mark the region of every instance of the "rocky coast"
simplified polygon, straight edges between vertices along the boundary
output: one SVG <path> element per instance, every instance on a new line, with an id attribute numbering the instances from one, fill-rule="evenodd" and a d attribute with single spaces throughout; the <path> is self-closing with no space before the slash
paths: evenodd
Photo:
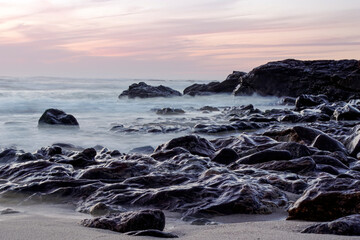
<path id="1" fill-rule="evenodd" d="M 220 216 L 230 216 L 236 214 L 248 214 L 264 216 L 280 212 L 290 221 L 302 220 L 301 226 L 287 231 L 297 231 L 294 237 L 305 238 L 310 233 L 360 236 L 360 211 L 360 66 L 358 60 L 328 61 L 310 61 L 284 60 L 263 65 L 248 73 L 234 72 L 225 81 L 199 85 L 195 84 L 185 89 L 183 94 L 192 96 L 225 93 L 237 95 L 257 94 L 279 96 L 284 107 L 280 109 L 261 110 L 250 104 L 241 106 L 216 108 L 209 105 L 200 110 L 215 113 L 207 119 L 186 118 L 184 110 L 167 108 L 154 110 L 154 114 L 165 115 L 175 115 L 182 119 L 183 125 L 158 127 L 144 126 L 130 129 L 121 125 L 114 126 L 110 131 L 155 133 L 182 132 L 181 136 L 157 146 L 140 148 L 128 153 L 99 146 L 84 148 L 65 143 L 59 143 L 44 147 L 32 153 L 16 149 L 3 149 L 0 153 L 0 204 L 66 203 L 74 206 L 78 212 L 88 214 L 80 223 L 84 226 L 105 229 L 130 234 L 172 238 L 178 236 L 186 238 L 186 231 L 178 233 L 165 225 L 166 213 L 176 213 L 176 220 L 190 226 L 201 225 L 207 230 L 222 222 L 215 220 Z M 181 93 L 164 86 L 155 87 L 141 83 L 132 85 L 119 96 L 120 100 L 126 98 L 180 97 Z M 48 109 L 39 120 L 39 127 L 63 125 L 72 125 L 81 129 L 74 116 L 55 109 Z"/>

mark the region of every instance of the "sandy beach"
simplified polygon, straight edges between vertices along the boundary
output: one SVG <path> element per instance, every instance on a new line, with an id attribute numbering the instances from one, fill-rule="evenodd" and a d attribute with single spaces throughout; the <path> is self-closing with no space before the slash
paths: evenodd
<path id="1" fill-rule="evenodd" d="M 112 240 L 125 239 L 133 240 L 140 239 L 156 239 L 152 237 L 135 237 L 110 231 L 83 227 L 79 223 L 81 219 L 89 218 L 89 215 L 78 213 L 69 208 L 63 206 L 43 205 L 37 205 L 35 206 L 15 207 L 20 213 L 0 215 L 1 240 L 55 240 L 74 239 L 72 240 L 93 239 Z M 165 231 L 173 233 L 178 235 L 180 239 L 189 240 L 197 240 L 202 239 L 211 240 L 220 239 L 224 240 L 241 239 L 266 239 L 270 240 L 295 239 L 314 239 L 318 240 L 325 239 L 329 240 L 334 239 L 359 239 L 359 237 L 328 235 L 302 234 L 298 232 L 306 226 L 311 224 L 311 222 L 292 221 L 286 221 L 280 213 L 272 215 L 233 215 L 212 219 L 225 224 L 201 226 L 190 225 L 182 221 L 178 220 L 174 214 L 168 213 Z"/>

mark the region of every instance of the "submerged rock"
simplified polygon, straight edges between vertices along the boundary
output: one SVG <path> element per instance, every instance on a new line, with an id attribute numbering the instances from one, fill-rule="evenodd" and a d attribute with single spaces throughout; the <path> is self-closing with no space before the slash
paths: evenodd
<path id="1" fill-rule="evenodd" d="M 153 229 L 162 231 L 165 226 L 165 217 L 164 213 L 160 210 L 142 210 L 137 212 L 130 212 L 120 213 L 116 215 L 110 215 L 102 218 L 86 219 L 82 220 L 81 224 L 86 227 L 106 229 L 113 231 L 124 233 L 127 232 L 143 230 Z"/>
<path id="2" fill-rule="evenodd" d="M 314 94 L 312 95 L 324 94 L 328 96 L 330 100 L 346 100 L 350 97 L 359 95 L 360 87 L 360 65 L 358 60 L 343 60 L 337 61 L 329 60 L 307 61 L 303 61 L 291 59 L 281 61 L 271 62 L 256 68 L 241 78 L 241 82 L 233 93 L 236 95 L 249 95 L 256 93 L 263 95 L 285 96 L 296 97 L 302 94 Z"/>
<path id="3" fill-rule="evenodd" d="M 123 91 L 119 96 L 119 98 L 123 97 L 134 98 L 138 97 L 139 98 L 144 98 L 163 97 L 168 97 L 181 96 L 181 93 L 175 90 L 168 87 L 162 86 L 164 85 L 156 86 L 150 86 L 143 82 L 139 82 L 141 83 L 135 83 L 129 86 L 128 90 Z"/>
<path id="4" fill-rule="evenodd" d="M 327 234 L 343 235 L 352 236 L 360 236 L 360 214 L 356 214 L 344 217 L 343 217 L 330 222 L 320 223 L 315 224 L 308 227 L 302 231 L 302 233 L 306 233 Z"/>
<path id="5" fill-rule="evenodd" d="M 55 125 L 77 126 L 79 126 L 79 124 L 74 116 L 69 114 L 66 114 L 64 111 L 56 109 L 47 109 L 40 118 L 38 122 L 38 126 Z"/>
<path id="6" fill-rule="evenodd" d="M 156 114 L 163 115 L 175 115 L 184 114 L 185 112 L 184 110 L 175 108 L 176 109 L 172 108 L 162 108 L 164 109 L 160 109 L 156 110 Z"/>

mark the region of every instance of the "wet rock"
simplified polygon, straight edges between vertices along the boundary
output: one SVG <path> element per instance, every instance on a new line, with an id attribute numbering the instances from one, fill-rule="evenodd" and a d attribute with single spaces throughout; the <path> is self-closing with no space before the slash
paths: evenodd
<path id="1" fill-rule="evenodd" d="M 272 138 L 278 141 L 289 142 L 296 142 L 309 145 L 313 142 L 318 135 L 324 134 L 324 132 L 318 130 L 313 128 L 302 126 L 295 126 L 295 127 L 278 131 L 268 131 L 263 134 L 264 135 Z"/>
<path id="2" fill-rule="evenodd" d="M 190 153 L 189 151 L 181 147 L 174 147 L 174 148 L 167 150 L 156 151 L 150 156 L 156 160 L 161 161 L 167 160 L 175 156 L 185 153 Z"/>
<path id="3" fill-rule="evenodd" d="M 129 151 L 129 154 L 134 153 L 146 154 L 150 154 L 154 152 L 154 148 L 151 146 L 145 146 L 141 147 L 135 148 Z"/>
<path id="4" fill-rule="evenodd" d="M 213 134 L 232 131 L 241 131 L 259 129 L 267 126 L 267 123 L 258 123 L 246 121 L 247 120 L 243 121 L 239 120 L 241 121 L 232 122 L 231 124 L 220 124 L 222 125 L 214 124 L 209 125 L 203 124 L 199 124 L 194 126 L 194 133 L 202 133 Z"/>
<path id="5" fill-rule="evenodd" d="M 236 87 L 240 82 L 240 77 L 244 76 L 247 73 L 236 71 L 235 71 L 227 77 L 227 79 L 222 82 L 217 82 L 217 81 L 206 84 L 194 84 L 184 89 L 183 93 L 186 95 L 194 96 L 199 95 L 207 95 L 219 93 L 232 93 Z"/>
<path id="6" fill-rule="evenodd" d="M 156 114 L 163 115 L 177 115 L 184 114 L 185 112 L 185 111 L 181 109 L 167 108 L 164 108 L 156 110 Z"/>
<path id="7" fill-rule="evenodd" d="M 110 213 L 110 207 L 103 203 L 98 203 L 94 205 L 89 209 L 90 214 L 94 216 L 99 216 L 106 215 Z"/>
<path id="8" fill-rule="evenodd" d="M 137 98 L 135 97 L 142 98 L 165 97 L 167 97 L 181 96 L 181 93 L 168 87 L 162 86 L 164 85 L 156 86 L 150 86 L 143 82 L 139 82 L 141 83 L 135 83 L 129 86 L 128 90 L 123 91 L 119 96 L 119 98 L 125 97 L 132 98 Z"/>
<path id="9" fill-rule="evenodd" d="M 344 163 L 334 157 L 327 155 L 313 155 L 312 157 L 314 161 L 318 164 L 323 164 L 332 166 L 336 168 L 346 169 L 350 169 Z"/>
<path id="10" fill-rule="evenodd" d="M 330 222 L 320 223 L 314 224 L 308 227 L 301 232 L 303 233 L 327 234 L 343 235 L 352 236 L 360 236 L 360 214 L 355 214 L 349 216 L 343 217 Z"/>
<path id="11" fill-rule="evenodd" d="M 63 159 L 56 162 L 61 163 L 63 163 L 70 164 L 75 167 L 80 168 L 84 168 L 84 167 L 97 164 L 96 160 L 95 162 L 95 157 L 97 153 L 95 149 L 93 148 L 87 148 L 73 156 L 69 159 Z"/>
<path id="12" fill-rule="evenodd" d="M 336 109 L 333 114 L 333 116 L 337 121 L 348 120 L 360 120 L 360 110 L 357 108 L 351 105 L 348 104 L 343 107 L 337 108 Z"/>
<path id="13" fill-rule="evenodd" d="M 268 149 L 270 150 L 265 150 L 242 158 L 237 161 L 237 164 L 255 164 L 267 162 L 274 160 L 290 160 L 292 157 L 290 153 L 290 152 L 282 150 L 272 150 Z"/>
<path id="14" fill-rule="evenodd" d="M 331 137 L 325 134 L 320 134 L 315 138 L 313 143 L 310 145 L 313 147 L 315 147 L 321 150 L 332 151 L 330 152 L 338 151 L 342 152 L 347 153 L 347 151 L 345 147 L 342 143 Z"/>
<path id="15" fill-rule="evenodd" d="M 312 95 L 324 94 L 328 96 L 330 100 L 346 100 L 350 97 L 359 95 L 360 87 L 359 80 L 360 76 L 359 71 L 359 61 L 355 60 L 344 60 L 336 61 L 330 60 L 308 61 L 303 61 L 291 59 L 281 61 L 271 62 L 256 68 L 241 78 L 241 82 L 233 93 L 236 95 L 249 95 L 256 93 L 263 95 L 269 95 L 297 97 L 302 94 L 314 94 Z"/>
<path id="16" fill-rule="evenodd" d="M 350 135 L 345 141 L 345 145 L 351 156 L 356 157 L 360 151 L 360 125 L 358 125 L 352 129 L 350 133 Z"/>
<path id="17" fill-rule="evenodd" d="M 164 213 L 160 210 L 143 210 L 136 212 L 132 212 L 120 213 L 116 215 L 111 215 L 106 217 L 90 219 L 85 219 L 81 221 L 81 224 L 86 227 L 106 229 L 113 231 L 124 233 L 127 232 L 143 230 L 153 229 L 162 231 L 165 226 L 165 217 Z"/>
<path id="18" fill-rule="evenodd" d="M 218 163 L 227 165 L 236 161 L 239 157 L 237 153 L 237 152 L 230 148 L 224 148 L 219 151 L 215 153 L 215 155 L 212 159 L 213 162 L 217 162 Z"/>
<path id="19" fill-rule="evenodd" d="M 177 147 L 181 147 L 189 151 L 190 153 L 201 156 L 210 157 L 214 155 L 215 151 L 215 150 L 212 144 L 207 140 L 198 136 L 194 135 L 187 135 L 189 136 L 185 136 L 173 139 L 163 145 L 158 146 L 155 152 L 166 150 L 169 150 Z"/>
<path id="20" fill-rule="evenodd" d="M 198 110 L 203 111 L 207 111 L 211 112 L 216 111 L 220 111 L 219 108 L 210 106 L 206 106 L 202 107 Z"/>
<path id="21" fill-rule="evenodd" d="M 0 154 L 0 162 L 3 163 L 13 162 L 16 161 L 17 157 L 18 154 L 22 154 L 20 153 L 15 149 L 7 149 L 3 151 Z"/>
<path id="22" fill-rule="evenodd" d="M 349 178 L 344 178 L 322 177 L 324 178 L 317 179 L 293 205 L 288 210 L 289 215 L 288 219 L 297 219 L 313 221 L 330 221 L 345 216 L 358 213 L 360 211 L 360 207 L 358 203 L 360 200 L 360 181 Z"/>
<path id="23" fill-rule="evenodd" d="M 14 214 L 19 213 L 20 213 L 20 212 L 11 208 L 5 208 L 7 209 L 0 210 L 0 215 Z"/>
<path id="24" fill-rule="evenodd" d="M 326 95 L 320 95 L 314 96 L 316 95 L 301 94 L 296 100 L 295 107 L 297 111 L 301 110 L 311 107 L 317 106 L 321 104 L 328 103 Z"/>
<path id="25" fill-rule="evenodd" d="M 174 234 L 161 231 L 152 229 L 149 230 L 135 231 L 125 233 L 128 235 L 135 236 L 148 236 L 162 238 L 178 238 L 178 236 Z"/>
<path id="26" fill-rule="evenodd" d="M 282 97 L 279 102 L 280 105 L 284 105 L 291 106 L 295 105 L 296 101 L 296 98 L 292 97 Z"/>
<path id="27" fill-rule="evenodd" d="M 290 143 L 282 143 L 275 146 L 270 149 L 277 150 L 285 150 L 290 152 L 292 158 L 298 158 L 306 156 L 310 156 L 312 153 L 312 151 L 306 146 L 305 145 L 293 142 L 288 142 Z"/>
<path id="28" fill-rule="evenodd" d="M 74 126 L 78 127 L 79 125 L 78 121 L 76 119 L 73 115 L 67 114 L 64 111 L 56 109 L 47 109 L 40 118 L 38 122 L 38 125 L 39 127 L 49 125 L 59 125 Z"/>
<path id="29" fill-rule="evenodd" d="M 263 163 L 255 165 L 256 168 L 271 170 L 282 172 L 287 171 L 285 172 L 299 173 L 303 173 L 301 174 L 307 173 L 315 169 L 316 165 L 315 161 L 310 157 L 303 157 L 301 158 L 289 160 L 283 161 L 285 160 L 280 160 L 268 162 Z"/>

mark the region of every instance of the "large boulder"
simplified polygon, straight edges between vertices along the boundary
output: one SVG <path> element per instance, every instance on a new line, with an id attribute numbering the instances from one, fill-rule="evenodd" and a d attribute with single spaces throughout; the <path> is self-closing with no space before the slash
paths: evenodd
<path id="1" fill-rule="evenodd" d="M 289 215 L 288 219 L 297 219 L 313 221 L 329 221 L 352 214 L 356 214 L 360 212 L 360 205 L 358 204 L 360 201 L 360 181 L 350 178 L 341 178 L 325 177 L 316 180 L 314 184 L 309 187 L 304 193 L 288 210 Z"/>
<path id="2" fill-rule="evenodd" d="M 158 86 L 150 86 L 143 82 L 139 82 L 141 83 L 135 83 L 129 86 L 128 90 L 123 91 L 119 96 L 119 98 L 125 97 L 132 98 L 143 98 L 162 97 L 168 97 L 181 96 L 180 92 L 170 88 L 162 85 Z"/>
<path id="3" fill-rule="evenodd" d="M 343 235 L 352 236 L 360 236 L 360 214 L 355 214 L 349 216 L 343 217 L 330 222 L 320 223 L 314 224 L 308 227 L 301 232 L 303 233 L 327 234 Z"/>
<path id="4" fill-rule="evenodd" d="M 256 93 L 263 95 L 286 96 L 296 97 L 302 94 L 314 94 L 312 95 L 324 94 L 328 96 L 330 100 L 346 100 L 351 97 L 359 96 L 360 86 L 360 65 L 358 60 L 342 60 L 338 61 L 330 60 L 304 61 L 290 59 L 281 61 L 271 62 L 256 68 L 241 78 L 241 82 L 233 93 L 236 95 L 249 95 Z"/>
<path id="5" fill-rule="evenodd" d="M 183 93 L 186 95 L 194 96 L 199 95 L 206 95 L 220 93 L 232 93 L 236 87 L 240 82 L 240 77 L 244 76 L 247 73 L 236 71 L 235 71 L 227 77 L 227 79 L 222 82 L 218 82 L 216 81 L 206 84 L 194 84 L 184 89 Z"/>
<path id="6" fill-rule="evenodd" d="M 360 152 L 360 125 L 356 125 L 351 131 L 351 135 L 346 139 L 345 143 L 346 147 L 349 152 L 351 156 L 356 157 Z"/>
<path id="7" fill-rule="evenodd" d="M 67 114 L 63 111 L 58 109 L 47 109 L 40 118 L 38 122 L 38 126 L 55 125 L 60 125 L 75 126 L 79 126 L 79 124 L 76 119 L 73 115 Z"/>
<path id="8" fill-rule="evenodd" d="M 144 230 L 150 229 L 154 229 L 162 231 L 165 226 L 165 217 L 164 213 L 160 210 L 143 210 L 136 212 L 128 212 L 122 213 L 115 215 L 97 218 L 91 219 L 85 219 L 80 223 L 86 227 L 106 229 L 113 231 L 124 233 L 126 232 Z"/>

